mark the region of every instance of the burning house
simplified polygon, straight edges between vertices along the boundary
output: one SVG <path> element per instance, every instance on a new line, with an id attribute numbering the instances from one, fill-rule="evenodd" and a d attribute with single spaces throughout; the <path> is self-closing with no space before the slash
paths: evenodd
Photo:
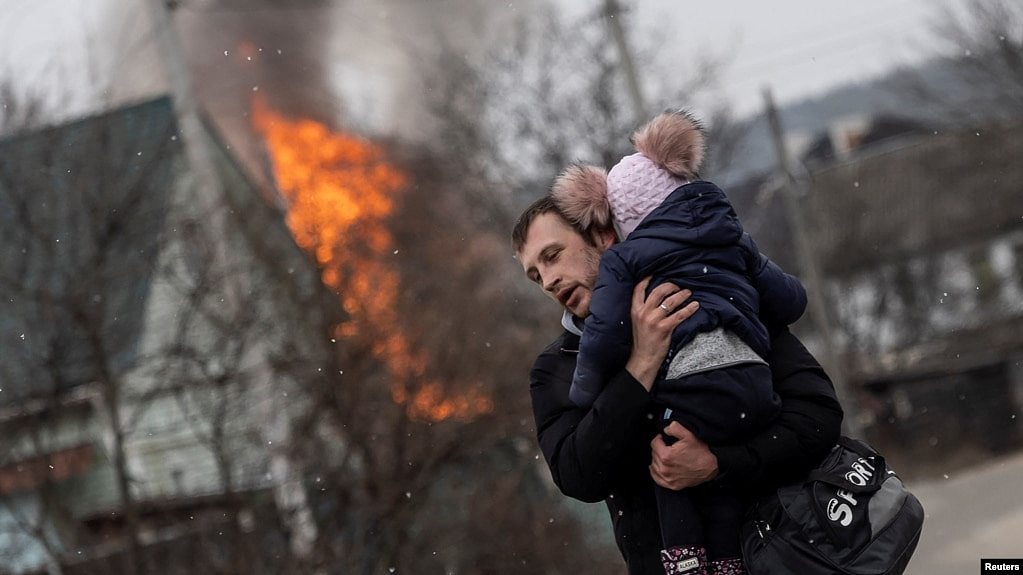
<path id="1" fill-rule="evenodd" d="M 425 565 L 450 572 L 546 570 L 546 566 L 600 563 L 574 529 L 578 517 L 563 512 L 535 453 L 523 377 L 539 324 L 506 290 L 512 282 L 492 263 L 508 256 L 505 234 L 444 220 L 459 199 L 440 175 L 422 135 L 401 130 L 425 126 L 419 96 L 432 72 L 422 58 L 435 26 L 470 57 L 515 13 L 463 2 L 373 3 L 268 2 L 250 11 L 248 3 L 185 3 L 176 16 L 204 112 L 203 134 L 223 195 L 212 205 L 198 188 L 170 99 L 160 97 L 1 142 L 4 247 L 0 342 L 20 355 L 0 363 L 0 422 L 9 432 L 0 467 L 1 554 L 12 570 L 74 573 L 112 571 L 188 572 L 203 561 L 224 572 L 258 573 L 329 565 L 343 572 L 382 572 L 392 565 Z"/>

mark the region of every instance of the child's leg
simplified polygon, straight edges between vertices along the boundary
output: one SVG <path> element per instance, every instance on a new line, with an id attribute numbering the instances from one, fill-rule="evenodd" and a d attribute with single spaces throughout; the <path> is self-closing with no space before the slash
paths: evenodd
<path id="1" fill-rule="evenodd" d="M 707 485 L 693 494 L 693 504 L 701 516 L 707 553 L 709 575 L 738 575 L 746 573 L 742 560 L 740 543 L 738 534 L 747 509 L 747 502 L 735 494 L 718 486 Z"/>
<path id="2" fill-rule="evenodd" d="M 675 491 L 656 486 L 656 497 L 663 544 L 662 560 L 667 574 L 706 575 L 706 553 L 704 547 L 704 535 L 700 516 L 687 490 Z"/>

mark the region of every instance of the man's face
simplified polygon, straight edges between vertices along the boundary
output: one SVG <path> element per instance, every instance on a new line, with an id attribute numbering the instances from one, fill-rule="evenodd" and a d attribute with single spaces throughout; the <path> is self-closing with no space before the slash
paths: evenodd
<path id="1" fill-rule="evenodd" d="M 614 237 L 612 232 L 601 234 L 597 245 L 592 245 L 556 213 L 550 212 L 537 216 L 530 225 L 522 248 L 517 255 L 528 278 L 542 288 L 544 292 L 574 315 L 581 318 L 589 315 L 590 297 L 597 278 L 600 255 L 613 243 Z"/>

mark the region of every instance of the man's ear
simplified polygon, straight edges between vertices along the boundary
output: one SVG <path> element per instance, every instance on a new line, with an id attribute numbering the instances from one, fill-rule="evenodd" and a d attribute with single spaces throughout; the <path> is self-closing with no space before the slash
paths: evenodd
<path id="1" fill-rule="evenodd" d="M 617 240 L 616 234 L 613 228 L 606 229 L 596 229 L 593 233 L 596 243 L 602 250 L 606 250 L 612 246 Z"/>

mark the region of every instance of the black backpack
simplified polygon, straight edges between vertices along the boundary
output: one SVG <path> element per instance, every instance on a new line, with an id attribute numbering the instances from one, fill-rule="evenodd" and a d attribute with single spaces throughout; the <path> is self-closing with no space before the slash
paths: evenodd
<path id="1" fill-rule="evenodd" d="M 918 499 L 908 491 L 880 454 L 862 442 L 842 437 L 819 467 L 810 473 L 805 480 L 785 486 L 754 504 L 740 534 L 744 561 L 750 575 L 899 575 L 904 571 L 920 537 L 924 516 L 923 509 Z"/>

